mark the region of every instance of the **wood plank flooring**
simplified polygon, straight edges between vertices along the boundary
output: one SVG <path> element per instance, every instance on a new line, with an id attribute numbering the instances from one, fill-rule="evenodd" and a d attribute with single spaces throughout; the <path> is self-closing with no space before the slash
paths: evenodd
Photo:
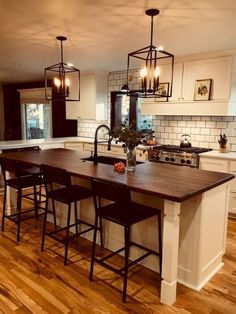
<path id="1" fill-rule="evenodd" d="M 81 238 L 71 245 L 69 251 L 69 259 L 71 263 L 67 266 L 63 266 L 63 246 L 52 239 L 46 238 L 46 248 L 45 252 L 40 252 L 41 232 L 41 221 L 29 220 L 22 223 L 21 243 L 16 244 L 15 224 L 7 221 L 4 233 L 0 232 L 0 313 L 33 313 L 37 314 L 46 313 L 94 313 L 98 314 L 105 313 L 157 313 L 204 314 L 208 313 L 215 314 L 223 313 L 227 314 L 236 313 L 236 220 L 228 220 L 227 250 L 224 260 L 225 265 L 199 293 L 191 290 L 181 285 L 177 287 L 177 302 L 171 307 L 162 305 L 159 300 L 160 290 L 160 282 L 158 276 L 153 272 L 139 265 L 132 269 L 129 277 L 127 303 L 123 304 L 121 300 L 121 292 L 122 282 L 121 278 L 109 271 L 97 265 L 95 266 L 94 281 L 89 283 L 88 276 L 90 261 L 91 242 Z M 115 263 L 120 263 L 123 259 L 116 257 Z M 2 196 L 0 196 L 0 208 L 2 208 Z"/>

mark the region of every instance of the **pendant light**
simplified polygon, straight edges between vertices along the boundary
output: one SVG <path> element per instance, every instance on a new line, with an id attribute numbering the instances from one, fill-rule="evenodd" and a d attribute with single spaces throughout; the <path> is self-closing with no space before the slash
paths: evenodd
<path id="1" fill-rule="evenodd" d="M 63 36 L 57 36 L 56 38 L 60 43 L 61 61 L 58 63 L 49 67 L 45 68 L 44 72 L 45 84 L 45 96 L 47 100 L 55 100 L 76 101 L 80 100 L 80 70 L 76 68 L 70 63 L 64 63 L 63 48 L 63 42 L 67 40 L 67 38 Z M 48 91 L 51 89 L 48 87 L 52 87 L 52 93 Z"/>
<path id="2" fill-rule="evenodd" d="M 129 95 L 136 94 L 142 98 L 160 98 L 164 97 L 168 102 L 168 98 L 172 96 L 173 75 L 174 65 L 174 55 L 166 51 L 162 47 L 157 48 L 157 47 L 153 45 L 153 22 L 154 16 L 158 15 L 161 12 L 157 9 L 149 9 L 145 11 L 146 15 L 151 17 L 151 32 L 150 45 L 143 48 L 137 50 L 128 54 L 127 71 L 127 83 L 129 75 L 133 75 L 137 70 L 139 74 L 139 89 L 133 89 L 129 86 L 127 94 Z M 164 76 L 164 81 L 159 79 Z M 164 92 L 163 91 L 163 86 L 165 87 Z"/>

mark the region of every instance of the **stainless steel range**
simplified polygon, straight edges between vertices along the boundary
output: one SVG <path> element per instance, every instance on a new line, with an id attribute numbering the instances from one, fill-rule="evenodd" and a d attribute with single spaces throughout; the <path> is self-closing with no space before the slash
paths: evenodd
<path id="1" fill-rule="evenodd" d="M 160 146 L 155 146 L 149 149 L 148 152 L 148 157 L 149 161 L 160 162 L 169 163 L 179 165 L 187 166 L 197 168 L 199 167 L 199 154 L 205 152 L 212 150 L 207 148 L 193 147 L 182 147 L 175 145 L 162 145 Z"/>

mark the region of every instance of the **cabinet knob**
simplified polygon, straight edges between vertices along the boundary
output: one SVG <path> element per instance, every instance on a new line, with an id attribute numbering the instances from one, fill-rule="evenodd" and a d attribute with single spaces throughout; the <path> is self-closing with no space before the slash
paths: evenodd
<path id="1" fill-rule="evenodd" d="M 178 97 L 178 100 L 180 100 L 180 97 Z"/>
<path id="2" fill-rule="evenodd" d="M 184 97 L 181 97 L 182 100 L 184 100 Z"/>

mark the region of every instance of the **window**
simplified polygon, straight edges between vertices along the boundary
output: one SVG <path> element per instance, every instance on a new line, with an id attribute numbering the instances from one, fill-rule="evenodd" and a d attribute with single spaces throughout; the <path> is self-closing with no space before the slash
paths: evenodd
<path id="1" fill-rule="evenodd" d="M 48 104 L 36 104 L 26 103 L 28 104 L 24 104 L 24 113 L 25 121 L 24 125 L 25 129 L 25 135 L 26 139 L 34 139 L 49 138 L 51 134 L 51 118 L 50 105 Z"/>
<path id="2" fill-rule="evenodd" d="M 143 100 L 135 96 L 127 96 L 126 94 L 119 92 L 111 92 L 111 130 L 115 127 L 119 127 L 122 123 L 127 122 L 129 125 L 132 121 L 136 122 L 138 132 L 139 131 L 143 130 L 147 131 L 152 129 L 152 115 L 141 115 L 141 107 Z"/>

